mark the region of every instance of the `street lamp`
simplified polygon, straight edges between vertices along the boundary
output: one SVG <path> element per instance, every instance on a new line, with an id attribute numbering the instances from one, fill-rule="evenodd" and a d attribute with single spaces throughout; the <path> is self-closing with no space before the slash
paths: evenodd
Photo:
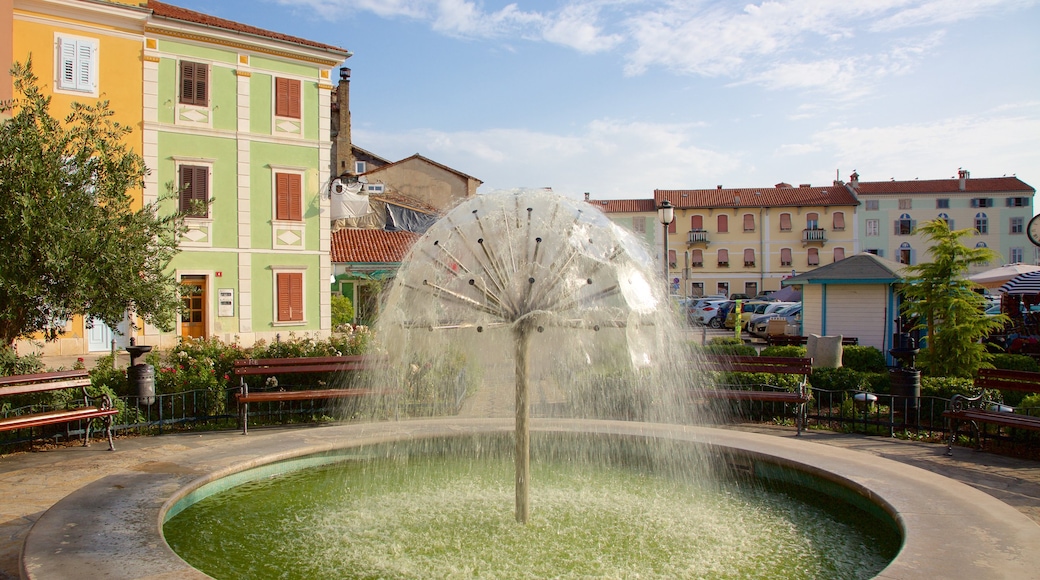
<path id="1" fill-rule="evenodd" d="M 670 291 L 668 252 L 668 226 L 673 221 L 674 215 L 674 208 L 668 199 L 664 199 L 658 208 L 659 220 L 663 227 L 663 239 L 664 243 L 663 264 L 664 275 L 666 282 L 666 291 Z"/>

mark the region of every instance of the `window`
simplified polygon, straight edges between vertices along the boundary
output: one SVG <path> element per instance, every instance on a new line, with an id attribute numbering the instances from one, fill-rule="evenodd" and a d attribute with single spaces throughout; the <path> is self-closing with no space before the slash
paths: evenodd
<path id="1" fill-rule="evenodd" d="M 754 249 L 749 248 L 744 250 L 744 267 L 755 267 L 755 253 Z"/>
<path id="2" fill-rule="evenodd" d="M 971 207 L 976 208 L 980 208 L 993 207 L 993 202 L 992 198 L 972 198 L 971 203 Z"/>
<path id="3" fill-rule="evenodd" d="M 667 229 L 668 233 L 671 234 L 675 234 L 677 230 L 676 231 L 677 226 L 676 225 L 678 220 L 674 217 L 673 217 L 672 221 L 668 224 Z"/>
<path id="4" fill-rule="evenodd" d="M 704 296 L 704 286 L 702 282 L 691 282 L 691 296 L 696 297 L 700 297 Z"/>
<path id="5" fill-rule="evenodd" d="M 355 171 L 354 169 L 355 174 L 364 174 L 367 170 L 367 163 L 364 161 L 355 161 Z"/>
<path id="6" fill-rule="evenodd" d="M 728 216 L 725 214 L 720 214 L 717 219 L 717 229 L 719 233 L 728 233 Z"/>
<path id="7" fill-rule="evenodd" d="M 636 233 L 645 234 L 646 232 L 646 216 L 634 216 L 632 222 L 633 229 Z"/>
<path id="8" fill-rule="evenodd" d="M 728 282 L 717 282 L 717 294 L 724 296 L 729 296 L 729 286 Z"/>
<path id="9" fill-rule="evenodd" d="M 792 222 L 790 213 L 781 213 L 779 217 L 780 219 L 780 231 L 792 231 Z"/>
<path id="10" fill-rule="evenodd" d="M 755 220 L 753 214 L 748 213 L 743 215 L 743 230 L 746 232 L 751 232 L 755 231 Z"/>
<path id="11" fill-rule="evenodd" d="M 869 248 L 865 250 L 868 253 L 873 254 L 880 257 L 883 257 L 884 253 L 885 252 L 881 249 L 873 248 Z"/>
<path id="12" fill-rule="evenodd" d="M 277 297 L 277 321 L 282 322 L 300 322 L 304 320 L 303 295 L 303 273 L 295 272 L 287 273 L 276 273 Z"/>
<path id="13" fill-rule="evenodd" d="M 672 269 L 676 268 L 677 262 L 676 250 L 669 250 L 668 254 L 668 258 L 669 268 Z"/>
<path id="14" fill-rule="evenodd" d="M 1011 247 L 1010 250 L 1010 263 L 1020 263 L 1024 261 L 1024 248 L 1020 247 Z"/>
<path id="15" fill-rule="evenodd" d="M 275 115 L 281 117 L 286 117 L 299 119 L 301 116 L 301 84 L 299 80 L 294 80 L 275 77 Z"/>
<path id="16" fill-rule="evenodd" d="M 908 214 L 903 214 L 895 221 L 894 234 L 897 235 L 911 235 L 916 226 L 916 221 L 912 219 Z"/>
<path id="17" fill-rule="evenodd" d="M 946 222 L 947 225 L 951 230 L 954 229 L 954 221 L 950 218 L 948 214 L 944 213 L 939 213 L 937 217 L 942 220 Z"/>
<path id="18" fill-rule="evenodd" d="M 865 200 L 865 210 L 870 211 L 875 211 L 879 210 L 879 200 Z"/>
<path id="19" fill-rule="evenodd" d="M 202 218 L 208 217 L 208 208 L 205 204 L 209 197 L 209 166 L 181 165 L 178 170 L 179 194 L 179 211 L 185 214 L 189 217 Z"/>
<path id="20" fill-rule="evenodd" d="M 950 200 L 947 198 L 937 198 L 936 201 L 936 209 L 948 209 L 950 206 Z"/>
<path id="21" fill-rule="evenodd" d="M 1030 197 L 1010 197 L 1006 199 L 1006 207 L 1028 207 L 1030 204 Z"/>
<path id="22" fill-rule="evenodd" d="M 1020 234 L 1024 233 L 1024 217 L 1011 217 L 1010 220 L 1010 234 Z"/>
<path id="23" fill-rule="evenodd" d="M 275 204 L 276 212 L 275 219 L 289 221 L 302 221 L 302 178 L 301 174 L 285 173 L 275 173 Z"/>
<path id="24" fill-rule="evenodd" d="M 208 66 L 204 64 L 182 61 L 180 65 L 179 103 L 205 107 L 208 106 Z"/>
<path id="25" fill-rule="evenodd" d="M 833 251 L 833 261 L 836 262 L 845 259 L 845 252 L 843 247 L 835 247 Z"/>
<path id="26" fill-rule="evenodd" d="M 699 215 L 692 215 L 691 218 L 691 230 L 696 231 L 703 231 L 703 216 Z"/>
<path id="27" fill-rule="evenodd" d="M 907 210 L 912 209 L 912 199 L 904 198 L 898 200 L 898 209 Z"/>
<path id="28" fill-rule="evenodd" d="M 758 295 L 758 286 L 757 282 L 745 282 L 744 293 L 751 297 L 754 297 Z"/>
<path id="29" fill-rule="evenodd" d="M 781 248 L 780 253 L 781 267 L 788 267 L 792 265 L 792 252 L 791 248 Z"/>
<path id="30" fill-rule="evenodd" d="M 819 266 L 819 249 L 814 247 L 812 248 L 808 248 L 807 262 L 809 266 Z"/>
<path id="31" fill-rule="evenodd" d="M 691 267 L 698 268 L 703 267 L 703 251 L 700 249 L 694 249 L 691 253 Z"/>
<path id="32" fill-rule="evenodd" d="M 868 219 L 865 221 L 866 231 L 865 236 L 879 236 L 879 219 Z"/>
<path id="33" fill-rule="evenodd" d="M 913 258 L 913 251 L 911 247 L 908 243 L 905 242 L 900 245 L 898 252 L 898 263 L 904 264 L 911 265 Z"/>
<path id="34" fill-rule="evenodd" d="M 845 229 L 845 225 L 844 212 L 834 212 L 832 215 L 832 229 L 837 231 L 841 231 Z"/>
<path id="35" fill-rule="evenodd" d="M 717 256 L 717 263 L 719 267 L 729 267 L 728 249 L 719 249 Z"/>
<path id="36" fill-rule="evenodd" d="M 818 213 L 812 212 L 806 214 L 806 229 L 814 230 L 819 229 L 819 217 Z"/>
<path id="37" fill-rule="evenodd" d="M 978 234 L 988 234 L 988 216 L 984 213 L 980 212 L 975 215 L 974 226 Z"/>
<path id="38" fill-rule="evenodd" d="M 90 93 L 96 93 L 98 81 L 97 76 L 97 60 L 98 44 L 96 40 L 61 36 L 57 37 L 59 66 L 58 77 L 58 89 Z"/>

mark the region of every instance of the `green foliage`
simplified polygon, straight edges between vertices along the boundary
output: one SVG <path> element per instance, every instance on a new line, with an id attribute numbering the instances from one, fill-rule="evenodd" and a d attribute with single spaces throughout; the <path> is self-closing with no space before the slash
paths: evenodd
<path id="1" fill-rule="evenodd" d="M 13 347 L 7 346 L 0 346 L 0 376 L 6 376 L 26 374 L 31 374 L 43 371 L 44 365 L 39 355 L 29 355 L 19 356 Z"/>
<path id="2" fill-rule="evenodd" d="M 710 343 L 702 347 L 698 347 L 694 350 L 707 354 L 734 356 L 732 355 L 749 356 L 756 356 L 758 353 L 754 346 L 741 343 L 737 344 L 720 344 Z"/>
<path id="3" fill-rule="evenodd" d="M 113 368 L 113 356 L 110 354 L 98 358 L 93 369 L 88 372 L 91 379 L 92 386 L 98 388 L 108 389 L 116 396 L 121 396 L 130 394 L 130 390 L 126 370 L 124 367 Z"/>
<path id="4" fill-rule="evenodd" d="M 927 238 L 932 261 L 906 267 L 909 274 L 901 291 L 905 299 L 904 314 L 917 321 L 915 328 L 926 331 L 925 345 L 916 361 L 933 376 L 972 377 L 988 360 L 989 356 L 981 340 L 989 334 L 1000 330 L 1008 320 L 1004 315 L 990 317 L 982 315 L 985 305 L 985 299 L 974 290 L 975 285 L 967 279 L 968 270 L 972 266 L 999 260 L 999 255 L 989 248 L 968 248 L 960 239 L 975 234 L 973 229 L 951 231 L 946 220 L 936 219 L 919 226 L 915 232 Z"/>
<path id="5" fill-rule="evenodd" d="M 774 345 L 772 346 L 768 346 L 761 351 L 760 356 L 788 357 L 791 358 L 803 358 L 807 356 L 807 350 L 805 346 L 793 345 Z"/>
<path id="6" fill-rule="evenodd" d="M 1036 372 L 1040 371 L 1040 367 L 1037 363 L 1035 359 L 1027 355 L 1023 355 L 1002 353 L 993 354 L 990 361 L 994 368 L 1001 369 Z"/>
<path id="7" fill-rule="evenodd" d="M 332 323 L 333 329 L 339 331 L 341 327 L 347 327 L 353 323 L 355 312 L 352 301 L 343 294 L 331 294 Z"/>
<path id="8" fill-rule="evenodd" d="M 1036 408 L 1040 407 L 1040 394 L 1030 394 L 1022 399 L 1017 407 L 1024 408 Z"/>
<path id="9" fill-rule="evenodd" d="M 928 396 L 949 399 L 958 394 L 971 397 L 978 394 L 978 390 L 974 387 L 973 382 L 970 378 L 956 377 L 935 377 L 923 376 L 921 379 L 921 395 L 924 397 Z M 999 393 L 995 391 L 988 393 L 999 398 Z"/>
<path id="10" fill-rule="evenodd" d="M 888 393 L 890 389 L 888 372 L 881 373 L 863 372 L 848 366 L 843 366 L 835 369 L 827 368 L 815 368 L 808 379 L 813 388 L 833 391 L 852 390 L 876 393 Z"/>
<path id="11" fill-rule="evenodd" d="M 870 346 L 844 346 L 842 361 L 843 366 L 862 372 L 873 373 L 882 373 L 886 372 L 886 367 L 884 354 L 877 348 Z"/>
<path id="12" fill-rule="evenodd" d="M 11 66 L 15 90 L 21 97 L 0 106 L 0 111 L 14 114 L 0 125 L 0 237 L 3 241 L 4 259 L 0 261 L 0 344 L 8 345 L 18 338 L 42 332 L 47 339 L 56 339 L 65 320 L 76 314 L 96 318 L 115 328 L 129 311 L 163 330 L 171 330 L 181 303 L 173 273 L 166 268 L 177 251 L 178 238 L 183 229 L 183 217 L 177 214 L 158 217 L 158 201 L 135 210 L 132 192 L 141 189 L 146 169 L 142 158 L 129 147 L 130 128 L 113 121 L 107 101 L 91 105 L 73 103 L 71 112 L 62 122 L 50 115 L 50 99 L 41 92 L 30 61 Z"/>
<path id="13" fill-rule="evenodd" d="M 711 339 L 708 343 L 710 345 L 744 345 L 744 340 L 731 336 L 727 336 L 725 337 L 715 337 Z"/>

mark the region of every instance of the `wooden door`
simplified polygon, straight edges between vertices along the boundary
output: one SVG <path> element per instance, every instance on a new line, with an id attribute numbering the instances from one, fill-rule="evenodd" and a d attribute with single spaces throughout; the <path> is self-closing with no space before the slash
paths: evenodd
<path id="1" fill-rule="evenodd" d="M 205 276 L 183 276 L 181 280 L 182 288 L 182 298 L 183 306 L 181 314 L 181 330 L 180 334 L 182 338 L 206 338 L 206 310 L 207 282 Z"/>

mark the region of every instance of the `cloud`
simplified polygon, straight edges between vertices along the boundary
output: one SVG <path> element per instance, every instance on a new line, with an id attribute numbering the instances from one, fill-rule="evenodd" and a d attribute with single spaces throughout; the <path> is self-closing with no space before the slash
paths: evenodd
<path id="1" fill-rule="evenodd" d="M 499 128 L 482 131 L 445 132 L 425 129 L 395 134 L 355 128 L 353 140 L 363 147 L 394 159 L 407 156 L 417 151 L 438 162 L 483 180 L 482 190 L 522 187 L 552 187 L 556 192 L 576 198 L 589 191 L 596 198 L 645 198 L 656 188 L 680 188 L 704 181 L 704 176 L 737 170 L 741 163 L 740 159 L 697 144 L 695 138 L 700 127 L 690 124 L 661 124 L 626 122 L 610 119 L 600 119 L 590 123 L 574 134 L 553 134 L 522 129 Z"/>

